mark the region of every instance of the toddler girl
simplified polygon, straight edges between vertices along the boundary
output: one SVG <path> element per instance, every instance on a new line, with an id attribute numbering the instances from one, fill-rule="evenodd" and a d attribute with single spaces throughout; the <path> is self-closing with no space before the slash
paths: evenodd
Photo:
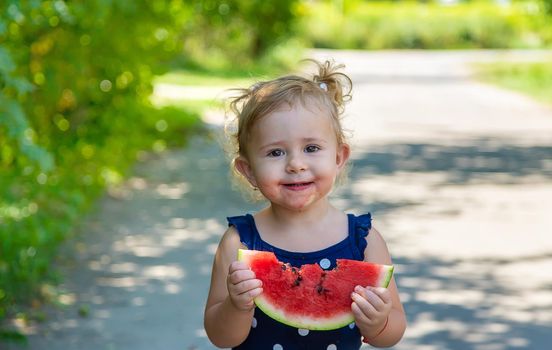
<path id="1" fill-rule="evenodd" d="M 315 62 L 319 72 L 311 78 L 291 75 L 255 84 L 232 100 L 231 107 L 237 118 L 236 149 L 233 167 L 252 187 L 268 201 L 266 208 L 256 213 L 228 218 L 229 227 L 221 239 L 215 256 L 204 322 L 208 338 L 217 346 L 238 349 L 269 349 L 278 350 L 301 349 L 359 349 L 362 341 L 377 347 L 388 347 L 400 341 L 406 326 L 405 314 L 393 279 L 387 289 L 357 286 L 351 296 L 351 308 L 355 319 L 354 323 L 335 331 L 312 331 L 290 327 L 270 318 L 254 306 L 253 299 L 264 291 L 262 284 L 244 263 L 236 261 L 238 248 L 270 251 L 274 252 L 279 260 L 297 267 L 304 264 L 317 263 L 324 269 L 334 269 L 337 258 L 363 260 L 383 264 L 391 264 L 391 258 L 382 235 L 371 225 L 371 214 L 357 216 L 340 211 L 330 203 L 328 197 L 337 179 L 346 167 L 350 154 L 350 148 L 345 139 L 340 119 L 345 101 L 349 99 L 352 86 L 350 78 L 337 70 L 343 67 L 327 61 L 323 63 Z"/>

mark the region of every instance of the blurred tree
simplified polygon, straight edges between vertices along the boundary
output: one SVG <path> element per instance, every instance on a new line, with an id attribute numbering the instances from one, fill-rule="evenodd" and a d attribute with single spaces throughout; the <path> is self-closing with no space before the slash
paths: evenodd
<path id="1" fill-rule="evenodd" d="M 124 111 L 146 102 L 150 92 L 152 75 L 163 70 L 163 62 L 180 50 L 177 43 L 180 34 L 178 21 L 185 18 L 173 15 L 183 10 L 182 4 L 165 2 L 133 1 L 108 2 L 95 0 L 85 2 L 45 1 L 12 1 L 3 6 L 0 27 L 0 97 L 3 101 L 3 133 L 16 143 L 11 145 L 18 157 L 3 158 L 4 167 L 18 165 L 25 158 L 39 160 L 40 171 L 49 171 L 52 165 L 46 153 L 37 151 L 42 150 L 57 151 L 76 136 L 79 140 L 110 135 L 109 131 L 124 124 L 123 120 L 136 122 L 135 116 Z M 118 117 L 110 115 L 116 111 Z"/>
<path id="2" fill-rule="evenodd" d="M 105 186 L 115 182 L 136 157 L 136 152 L 154 142 L 145 135 L 155 132 L 155 122 L 149 100 L 153 75 L 167 69 L 167 62 L 181 51 L 181 29 L 189 11 L 180 1 L 106 1 L 100 0 L 76 1 L 3 0 L 0 4 L 0 321 L 8 307 L 37 294 L 46 277 L 50 275 L 49 267 L 57 247 L 69 234 L 76 219 Z"/>
<path id="3" fill-rule="evenodd" d="M 292 31 L 294 19 L 294 4 L 300 0 L 267 1 L 255 0 L 203 0 L 194 2 L 174 0 L 151 1 L 147 0 L 108 1 L 104 0 L 71 1 L 63 0 L 0 0 L 0 321 L 6 314 L 8 309 L 23 300 L 37 297 L 44 282 L 51 274 L 50 265 L 58 246 L 69 234 L 77 219 L 104 188 L 121 180 L 126 169 L 135 161 L 137 153 L 144 149 L 163 149 L 166 142 L 160 134 L 167 135 L 173 126 L 162 118 L 167 115 L 154 111 L 150 103 L 153 77 L 169 69 L 176 56 L 194 56 L 200 47 L 212 47 L 220 52 L 213 58 L 235 66 L 235 57 L 246 58 L 258 56 Z M 179 117 L 183 127 L 190 125 L 189 119 Z M 183 139 L 182 132 L 173 133 Z"/>
<path id="4" fill-rule="evenodd" d="M 546 13 L 550 15 L 552 15 L 552 0 L 542 0 L 544 7 Z"/>
<path id="5" fill-rule="evenodd" d="M 258 57 L 261 54 L 269 47 L 282 38 L 288 35 L 293 31 L 295 18 L 294 11 L 294 5 L 299 1 L 295 0 L 265 1 L 261 0 L 242 1 L 234 0 L 236 12 L 242 16 L 245 20 L 251 26 L 253 34 L 251 50 L 254 57 Z"/>
<path id="6" fill-rule="evenodd" d="M 296 9 L 299 0 L 264 1 L 260 0 L 202 0 L 194 2 L 193 15 L 190 21 L 185 24 L 184 31 L 186 37 L 185 50 L 190 56 L 203 64 L 207 64 L 211 61 L 227 60 L 227 63 L 234 65 L 237 60 L 243 63 L 261 56 L 268 49 L 293 33 L 297 16 Z"/>

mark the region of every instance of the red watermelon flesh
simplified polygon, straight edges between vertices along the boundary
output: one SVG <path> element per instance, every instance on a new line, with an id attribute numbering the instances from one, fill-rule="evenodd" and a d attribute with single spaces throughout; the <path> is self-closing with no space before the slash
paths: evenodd
<path id="1" fill-rule="evenodd" d="M 340 328 L 349 324 L 354 320 L 351 310 L 351 293 L 356 285 L 367 286 L 388 287 L 393 271 L 393 266 L 376 264 L 360 261 L 344 259 L 336 259 L 337 267 L 332 270 L 324 270 L 317 264 L 307 264 L 298 268 L 279 262 L 273 252 L 246 250 L 240 249 L 238 255 L 239 260 L 245 262 L 255 273 L 257 278 L 263 282 L 263 293 L 255 299 L 256 305 L 269 316 L 281 322 L 294 327 L 315 330 L 328 330 Z"/>

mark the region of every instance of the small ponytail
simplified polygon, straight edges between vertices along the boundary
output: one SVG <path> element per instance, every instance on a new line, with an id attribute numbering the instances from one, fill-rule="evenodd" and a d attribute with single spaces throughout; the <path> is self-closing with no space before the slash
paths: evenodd
<path id="1" fill-rule="evenodd" d="M 335 62 L 327 60 L 322 63 L 313 59 L 307 59 L 303 61 L 314 63 L 318 69 L 318 74 L 313 75 L 312 80 L 320 86 L 326 86 L 325 90 L 329 95 L 332 102 L 334 103 L 340 114 L 344 111 L 344 104 L 352 99 L 352 81 L 347 75 L 339 71 L 341 69 L 345 67 L 343 64 L 336 65 Z"/>

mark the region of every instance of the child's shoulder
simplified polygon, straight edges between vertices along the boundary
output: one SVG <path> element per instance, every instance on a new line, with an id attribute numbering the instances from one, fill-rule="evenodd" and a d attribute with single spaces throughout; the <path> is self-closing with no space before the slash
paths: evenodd
<path id="1" fill-rule="evenodd" d="M 226 254 L 236 254 L 236 258 L 238 249 L 245 249 L 247 248 L 241 241 L 239 233 L 235 226 L 231 225 L 226 230 L 222 236 L 220 240 L 218 248 L 221 253 Z"/>
<path id="2" fill-rule="evenodd" d="M 369 234 L 365 237 L 367 244 L 364 253 L 365 260 L 375 262 L 389 264 L 391 263 L 391 260 L 386 241 L 381 233 L 375 227 L 371 226 L 369 230 Z"/>

